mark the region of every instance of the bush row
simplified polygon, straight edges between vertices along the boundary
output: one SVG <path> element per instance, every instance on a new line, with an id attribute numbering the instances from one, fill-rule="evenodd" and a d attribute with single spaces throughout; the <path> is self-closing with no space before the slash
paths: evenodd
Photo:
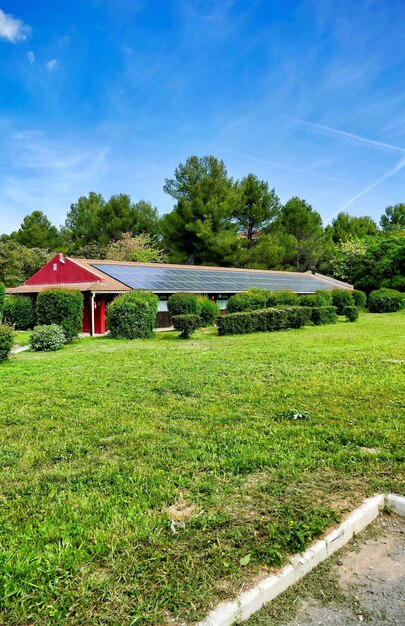
<path id="1" fill-rule="evenodd" d="M 179 293 L 170 296 L 168 300 L 168 309 L 175 329 L 180 331 L 181 338 L 188 338 L 198 327 L 206 327 L 214 325 L 219 313 L 219 309 L 216 303 L 205 297 L 190 293 Z"/>
<path id="2" fill-rule="evenodd" d="M 231 313 L 249 311 L 272 307 L 286 306 L 296 306 L 319 307 L 332 306 L 336 307 L 338 315 L 344 315 L 344 309 L 349 306 L 354 306 L 364 309 L 367 302 L 367 298 L 364 292 L 357 290 L 342 290 L 336 289 L 332 291 L 318 290 L 313 294 L 303 295 L 299 296 L 290 291 L 285 291 L 273 292 L 261 289 L 253 289 L 240 293 L 230 297 L 227 304 L 227 312 Z"/>
<path id="3" fill-rule="evenodd" d="M 331 306 L 323 307 L 301 307 L 268 308 L 260 310 L 231 313 L 220 317 L 218 321 L 218 330 L 220 335 L 241 334 L 250 333 L 260 331 L 270 332 L 290 328 L 300 328 L 311 321 L 316 325 L 323 324 L 335 323 L 337 318 L 335 307 Z"/>

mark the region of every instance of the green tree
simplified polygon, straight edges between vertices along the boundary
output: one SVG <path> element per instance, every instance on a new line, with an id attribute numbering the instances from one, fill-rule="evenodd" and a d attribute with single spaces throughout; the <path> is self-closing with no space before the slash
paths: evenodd
<path id="1" fill-rule="evenodd" d="M 14 287 L 19 285 L 24 282 L 43 266 L 53 255 L 47 250 L 36 248 L 28 248 L 15 241 L 9 241 L 5 243 L 0 243 L 0 282 L 2 282 L 8 287 Z"/>
<path id="2" fill-rule="evenodd" d="M 366 216 L 356 217 L 344 212 L 340 212 L 329 227 L 328 225 L 325 230 L 326 234 L 330 233 L 334 242 L 337 243 L 341 241 L 345 242 L 353 238 L 358 239 L 362 239 L 369 235 L 376 235 L 378 231 L 376 223 L 370 217 Z"/>
<path id="3" fill-rule="evenodd" d="M 70 246 L 79 248 L 96 241 L 100 242 L 101 229 L 100 210 L 105 206 L 105 201 L 101 194 L 90 192 L 88 196 L 81 196 L 76 203 L 72 203 L 68 212 L 63 231 L 63 234 Z"/>
<path id="4" fill-rule="evenodd" d="M 161 263 L 165 261 L 164 251 L 160 249 L 154 237 L 148 233 L 142 233 L 134 237 L 129 233 L 124 233 L 118 241 L 110 244 L 107 248 L 106 255 L 108 259 L 121 261 L 152 262 Z"/>
<path id="5" fill-rule="evenodd" d="M 182 262 L 214 264 L 227 263 L 227 260 L 240 245 L 240 239 L 237 234 L 237 226 L 232 223 L 232 217 L 237 201 L 237 187 L 227 173 L 225 164 L 212 156 L 199 157 L 191 155 L 184 164 L 180 164 L 176 169 L 173 179 L 166 179 L 164 191 L 177 201 L 173 210 L 162 219 L 162 227 L 165 245 L 173 262 Z"/>
<path id="6" fill-rule="evenodd" d="M 274 188 L 270 190 L 267 182 L 259 180 L 254 174 L 249 174 L 238 184 L 239 200 L 237 208 L 234 214 L 240 229 L 246 233 L 247 240 L 251 243 L 255 235 L 262 229 L 269 225 L 270 221 L 276 217 L 280 211 L 281 204 Z"/>
<path id="7" fill-rule="evenodd" d="M 380 220 L 380 224 L 382 229 L 387 233 L 397 230 L 401 231 L 405 230 L 405 203 L 400 203 L 395 205 L 387 207 L 385 211 Z"/>
<path id="8" fill-rule="evenodd" d="M 151 203 L 144 200 L 141 200 L 133 205 L 135 218 L 134 223 L 131 229 L 131 232 L 133 236 L 143 233 L 147 233 L 154 236 L 158 236 L 160 232 L 160 220 L 157 209 Z"/>
<path id="9" fill-rule="evenodd" d="M 15 235 L 15 239 L 21 244 L 29 248 L 42 248 L 56 251 L 61 242 L 57 228 L 53 226 L 47 217 L 40 211 L 35 211 L 25 217 L 19 229 Z"/>
<path id="10" fill-rule="evenodd" d="M 260 269 L 289 270 L 294 269 L 294 265 L 297 243 L 295 236 L 286 233 L 282 231 L 270 232 L 272 233 L 262 234 L 252 246 L 248 245 L 244 245 L 239 252 L 235 265 L 242 267 Z"/>
<path id="11" fill-rule="evenodd" d="M 359 275 L 364 265 L 364 260 L 367 250 L 367 244 L 365 241 L 358 239 L 350 239 L 346 241 L 342 241 L 336 246 L 334 255 L 332 257 L 329 262 L 332 275 L 337 278 L 352 284 Z"/>
<path id="12" fill-rule="evenodd" d="M 315 268 L 322 254 L 323 229 L 321 216 L 304 200 L 297 197 L 293 197 L 282 207 L 279 215 L 269 229 L 272 232 L 279 230 L 295 237 L 296 241 L 296 245 L 294 257 L 292 261 L 294 268 L 298 271 L 304 271 Z"/>

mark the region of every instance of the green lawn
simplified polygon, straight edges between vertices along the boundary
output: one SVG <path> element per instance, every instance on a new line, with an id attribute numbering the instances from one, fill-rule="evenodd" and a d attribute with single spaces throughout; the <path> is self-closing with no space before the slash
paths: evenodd
<path id="1" fill-rule="evenodd" d="M 16 331 L 14 334 L 14 347 L 19 346 L 25 346 L 29 344 L 30 334 L 31 336 L 31 331 Z"/>
<path id="2" fill-rule="evenodd" d="M 22 352 L 0 367 L 0 455 L 1 474 L 0 517 L 0 625 L 86 625 L 175 624 L 200 617 L 212 604 L 240 589 L 243 581 L 282 563 L 290 552 L 298 551 L 362 499 L 376 491 L 404 492 L 404 356 L 405 314 L 400 314 L 363 315 L 359 322 L 265 334 L 218 338 L 214 329 L 200 330 L 191 341 L 178 341 L 176 333 L 159 333 L 153 340 L 126 342 L 106 338 L 81 340 L 56 353 Z M 171 533 L 168 506 L 180 510 L 186 507 L 186 529 Z M 303 420 L 286 419 L 293 408 L 304 416 Z"/>

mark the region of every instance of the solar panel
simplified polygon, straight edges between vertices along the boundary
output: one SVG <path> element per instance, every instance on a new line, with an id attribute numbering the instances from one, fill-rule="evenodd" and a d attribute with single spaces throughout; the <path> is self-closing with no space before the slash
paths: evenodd
<path id="1" fill-rule="evenodd" d="M 133 289 L 143 289 L 155 292 L 171 293 L 178 292 L 223 293 L 233 293 L 256 287 L 263 288 L 274 291 L 289 290 L 299 293 L 312 293 L 318 289 L 331 290 L 337 286 L 329 283 L 311 274 L 304 273 L 300 274 L 286 273 L 282 274 L 247 271 L 209 269 L 191 268 L 177 268 L 160 266 L 150 267 L 97 263 L 92 266 Z"/>

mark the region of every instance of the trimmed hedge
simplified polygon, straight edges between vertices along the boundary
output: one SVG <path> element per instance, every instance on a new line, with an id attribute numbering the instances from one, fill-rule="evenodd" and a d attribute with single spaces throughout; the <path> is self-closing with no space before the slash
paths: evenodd
<path id="1" fill-rule="evenodd" d="M 338 315 L 344 315 L 344 311 L 345 307 L 350 306 L 355 306 L 355 300 L 352 291 L 340 289 L 336 289 L 332 291 L 333 302 L 333 306 L 336 307 L 336 311 Z"/>
<path id="2" fill-rule="evenodd" d="M 61 349 L 66 341 L 65 333 L 62 327 L 55 324 L 49 325 L 40 325 L 36 326 L 30 336 L 30 344 L 32 350 L 39 351 L 55 351 Z"/>
<path id="3" fill-rule="evenodd" d="M 182 314 L 180 315 L 176 315 L 172 317 L 173 325 L 176 330 L 180 331 L 180 336 L 182 339 L 186 339 L 190 337 L 200 325 L 200 316 L 193 314 Z"/>
<path id="4" fill-rule="evenodd" d="M 286 307 L 284 308 L 268 308 L 260 310 L 231 313 L 224 315 L 218 319 L 218 330 L 220 335 L 243 334 L 260 331 L 265 332 L 271 332 L 291 328 L 302 328 L 309 320 L 311 310 L 304 307 Z"/>
<path id="5" fill-rule="evenodd" d="M 302 306 L 314 307 L 327 306 L 333 306 L 333 299 L 332 292 L 324 290 L 318 290 L 313 294 L 307 295 L 303 295 L 299 297 L 299 304 Z"/>
<path id="6" fill-rule="evenodd" d="M 298 305 L 299 301 L 298 295 L 289 290 L 283 290 L 274 292 L 270 291 L 265 292 L 267 295 L 266 307 L 276 307 L 280 305 L 287 305 L 294 306 Z"/>
<path id="7" fill-rule="evenodd" d="M 35 307 L 32 298 L 28 296 L 11 296 L 6 299 L 4 307 L 3 316 L 4 322 L 12 326 L 17 330 L 25 330 L 32 329 L 35 324 Z"/>
<path id="8" fill-rule="evenodd" d="M 199 316 L 201 311 L 201 303 L 200 301 L 201 297 L 195 294 L 191 293 L 183 293 L 179 292 L 172 295 L 168 298 L 168 310 L 171 316 L 187 314 L 191 314 Z"/>
<path id="9" fill-rule="evenodd" d="M 360 290 L 354 290 L 350 293 L 352 293 L 355 303 L 355 305 L 361 309 L 365 309 L 367 304 L 367 296 L 365 292 Z"/>
<path id="10" fill-rule="evenodd" d="M 337 316 L 336 307 L 332 306 L 323 306 L 321 307 L 313 307 L 311 310 L 311 320 L 315 326 L 329 324 L 333 324 L 337 322 Z"/>
<path id="11" fill-rule="evenodd" d="M 199 325 L 203 327 L 208 327 L 214 325 L 220 313 L 219 308 L 215 302 L 205 297 L 200 296 L 199 301 L 201 305 L 200 316 L 200 320 Z"/>
<path id="12" fill-rule="evenodd" d="M 14 339 L 14 335 L 11 327 L 4 324 L 0 324 L 0 362 L 6 360 L 10 354 L 13 345 Z"/>
<path id="13" fill-rule="evenodd" d="M 381 289 L 373 291 L 369 294 L 368 301 L 368 307 L 370 312 L 375 313 L 393 312 L 401 310 L 405 305 L 405 295 L 398 291 L 387 288 L 381 288 Z"/>
<path id="14" fill-rule="evenodd" d="M 66 341 L 70 341 L 76 337 L 81 332 L 82 326 L 83 304 L 83 297 L 81 291 L 70 289 L 50 288 L 38 294 L 36 305 L 36 316 L 38 325 L 50 325 L 55 324 L 61 326 L 65 333 Z"/>
<path id="15" fill-rule="evenodd" d="M 347 306 L 349 307 L 345 307 L 344 312 L 347 321 L 352 322 L 357 321 L 357 320 L 359 316 L 359 308 L 356 306 Z"/>
<path id="16" fill-rule="evenodd" d="M 231 296 L 228 300 L 227 305 L 227 311 L 231 313 L 256 310 L 265 308 L 267 305 L 267 293 L 263 290 L 252 290 L 240 293 Z"/>
<path id="17" fill-rule="evenodd" d="M 4 284 L 0 283 L 0 321 L 2 318 L 2 314 L 4 309 L 5 301 L 5 288 Z"/>
<path id="18" fill-rule="evenodd" d="M 117 297 L 107 306 L 107 322 L 111 337 L 118 339 L 125 339 L 148 338 L 152 336 L 157 314 L 159 300 L 157 296 L 151 292 L 147 291 L 132 291 Z"/>

